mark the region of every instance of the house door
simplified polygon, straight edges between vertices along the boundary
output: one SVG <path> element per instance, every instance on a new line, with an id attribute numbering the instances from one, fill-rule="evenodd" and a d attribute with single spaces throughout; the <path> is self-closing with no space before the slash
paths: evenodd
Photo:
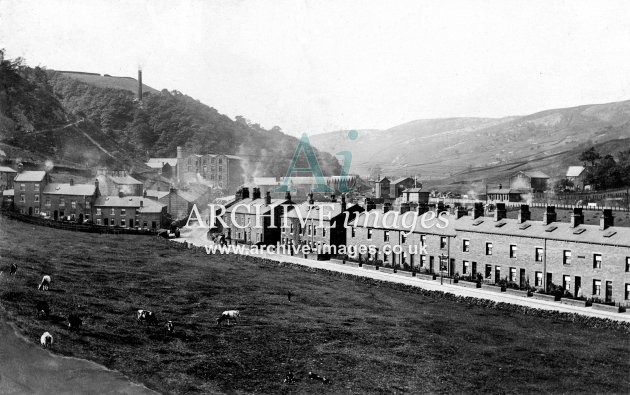
<path id="1" fill-rule="evenodd" d="M 451 274 L 455 273 L 455 260 L 456 259 L 452 258 L 450 260 L 449 270 L 449 274 Z"/>
<path id="2" fill-rule="evenodd" d="M 495 283 L 498 283 L 500 281 L 501 277 L 501 270 L 500 266 L 496 266 L 495 269 Z"/>
<path id="3" fill-rule="evenodd" d="M 434 273 L 434 256 L 430 256 L 430 260 L 429 265 L 430 265 L 429 267 L 430 273 Z"/>
<path id="4" fill-rule="evenodd" d="M 577 298 L 582 296 L 581 287 L 581 277 L 577 276 L 575 278 L 575 295 L 573 295 Z"/>
<path id="5" fill-rule="evenodd" d="M 520 284 L 519 284 L 521 289 L 524 289 L 527 285 L 525 270 L 526 269 L 520 269 L 520 273 L 519 278 Z"/>
<path id="6" fill-rule="evenodd" d="M 104 218 L 103 221 L 104 225 L 107 226 L 109 225 L 109 220 L 108 218 Z"/>
<path id="7" fill-rule="evenodd" d="M 612 302 L 612 282 L 610 281 L 606 281 L 605 301 L 605 302 L 609 303 Z"/>
<path id="8" fill-rule="evenodd" d="M 547 273 L 546 285 L 546 289 L 548 290 L 553 281 L 552 280 L 552 273 Z"/>
<path id="9" fill-rule="evenodd" d="M 129 227 L 132 228 L 134 227 L 134 219 L 129 219 Z"/>
<path id="10" fill-rule="evenodd" d="M 55 210 L 54 209 L 53 218 L 55 221 L 58 220 L 58 212 L 59 211 Z"/>
<path id="11" fill-rule="evenodd" d="M 28 211 L 28 215 L 31 216 L 32 216 L 33 212 L 33 208 L 31 207 L 29 207 Z"/>

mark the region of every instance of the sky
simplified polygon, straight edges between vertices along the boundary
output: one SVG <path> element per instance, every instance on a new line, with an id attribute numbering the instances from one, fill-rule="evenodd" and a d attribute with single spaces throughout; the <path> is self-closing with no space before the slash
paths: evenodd
<path id="1" fill-rule="evenodd" d="M 467 117 L 497 117 L 527 114 L 547 109 L 630 99 L 630 5 L 629 1 L 477 0 L 460 1 L 350 0 L 232 0 L 214 1 L 106 0 L 0 0 L 0 46 L 9 58 L 21 56 L 32 66 L 134 77 L 142 66 L 144 83 L 157 89 L 179 90 L 233 118 L 239 114 L 268 129 L 278 124 L 288 134 L 319 133 L 344 129 L 384 129 L 420 118 Z"/>

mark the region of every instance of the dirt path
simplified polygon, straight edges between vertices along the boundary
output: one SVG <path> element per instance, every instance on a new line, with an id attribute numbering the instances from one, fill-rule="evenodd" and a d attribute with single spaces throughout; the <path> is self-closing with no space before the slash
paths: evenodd
<path id="1" fill-rule="evenodd" d="M 0 394 L 157 394 L 144 386 L 133 383 L 119 372 L 109 370 L 102 366 L 86 360 L 55 355 L 45 350 L 38 345 L 30 342 L 16 332 L 11 324 L 0 320 Z"/>

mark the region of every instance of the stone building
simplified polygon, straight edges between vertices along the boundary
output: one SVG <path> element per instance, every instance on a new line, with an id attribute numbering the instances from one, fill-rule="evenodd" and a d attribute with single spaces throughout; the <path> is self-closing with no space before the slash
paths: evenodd
<path id="1" fill-rule="evenodd" d="M 99 194 L 98 180 L 93 184 L 75 184 L 72 178 L 69 183 L 50 183 L 45 186 L 43 192 L 43 200 L 41 208 L 41 212 L 45 217 L 57 220 L 62 219 L 81 223 L 91 220 L 93 216 L 93 206 Z"/>
<path id="2" fill-rule="evenodd" d="M 156 229 L 169 224 L 164 224 L 166 212 L 166 206 L 162 204 L 141 196 L 101 196 L 96 199 L 94 206 L 94 223 L 98 225 L 128 228 L 139 228 Z"/>
<path id="3" fill-rule="evenodd" d="M 234 155 L 216 154 L 185 154 L 182 147 L 177 147 L 177 163 L 176 168 L 177 182 L 184 185 L 197 183 L 213 185 L 218 188 L 224 189 L 233 194 L 243 183 L 244 179 L 243 175 L 242 158 Z"/>
<path id="4" fill-rule="evenodd" d="M 39 216 L 41 209 L 42 193 L 46 185 L 51 182 L 51 177 L 46 171 L 20 171 L 14 179 L 14 202 L 16 210 L 22 214 L 35 215 Z"/>

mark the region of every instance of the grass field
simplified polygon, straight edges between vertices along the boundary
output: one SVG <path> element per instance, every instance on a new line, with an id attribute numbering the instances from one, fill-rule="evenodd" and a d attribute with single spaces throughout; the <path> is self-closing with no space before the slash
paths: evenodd
<path id="1" fill-rule="evenodd" d="M 152 237 L 83 234 L 32 226 L 0 217 L 0 258 L 3 271 L 12 260 L 20 266 L 18 278 L 0 279 L 0 301 L 8 314 L 26 336 L 36 342 L 44 329 L 54 334 L 56 353 L 90 359 L 121 372 L 153 389 L 167 393 L 295 393 L 454 392 L 526 393 L 541 392 L 608 392 L 627 393 L 630 389 L 630 336 L 617 331 L 589 328 L 550 318 L 536 318 L 489 308 L 441 300 L 385 286 L 374 286 L 350 279 L 289 267 L 284 267 L 250 257 L 210 256 L 199 250 L 181 250 Z M 153 309 L 161 320 L 172 319 L 177 327 L 175 337 L 166 336 L 163 328 L 137 324 L 133 313 L 137 308 Z M 82 313 L 85 327 L 79 335 L 67 332 L 64 319 L 72 309 Z M 242 317 L 238 325 L 216 327 L 215 319 L 225 309 L 240 309 Z M 52 307 L 51 318 L 35 318 L 35 302 L 46 299 Z M 53 287 L 49 293 L 35 290 L 44 273 L 53 276 Z M 331 379 L 329 385 L 307 379 L 309 370 Z M 287 371 L 294 370 L 299 381 L 291 385 L 281 383 Z M 289 290 L 294 294 L 290 303 L 286 295 Z"/>

